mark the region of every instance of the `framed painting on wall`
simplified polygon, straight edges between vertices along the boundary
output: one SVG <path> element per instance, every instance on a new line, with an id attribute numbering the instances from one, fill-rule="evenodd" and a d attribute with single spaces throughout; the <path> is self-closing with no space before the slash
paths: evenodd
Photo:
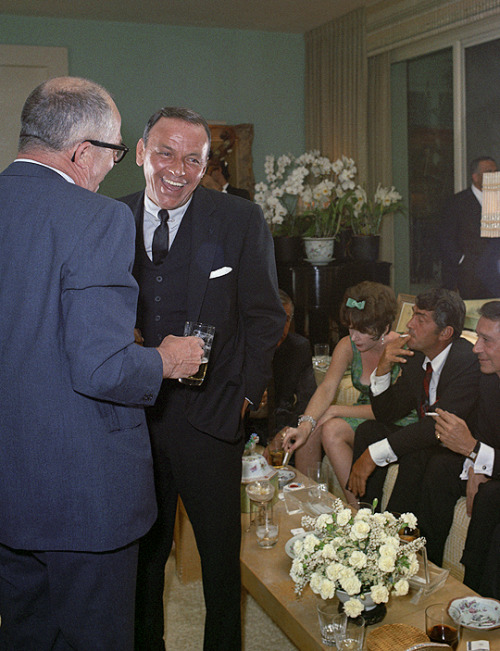
<path id="1" fill-rule="evenodd" d="M 253 199 L 255 180 L 253 170 L 252 145 L 253 141 L 253 124 L 228 125 L 224 124 L 209 123 L 212 138 L 211 149 L 211 155 L 207 169 L 207 175 L 210 174 L 211 168 L 221 163 L 227 164 L 230 177 L 229 181 L 231 185 L 248 190 Z"/>

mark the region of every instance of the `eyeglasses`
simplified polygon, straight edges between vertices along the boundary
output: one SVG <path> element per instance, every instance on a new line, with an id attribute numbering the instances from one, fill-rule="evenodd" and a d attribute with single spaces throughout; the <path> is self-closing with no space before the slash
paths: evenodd
<path id="1" fill-rule="evenodd" d="M 122 161 L 125 156 L 129 150 L 129 148 L 123 144 L 113 144 L 95 140 L 88 139 L 82 142 L 88 142 L 93 145 L 99 147 L 104 148 L 108 148 L 113 150 L 114 163 L 117 164 Z M 76 150 L 72 157 L 71 161 L 75 163 Z"/>

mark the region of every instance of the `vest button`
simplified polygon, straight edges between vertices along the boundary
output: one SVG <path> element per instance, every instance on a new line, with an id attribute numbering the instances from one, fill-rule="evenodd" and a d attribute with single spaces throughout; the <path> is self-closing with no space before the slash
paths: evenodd
<path id="1" fill-rule="evenodd" d="M 155 296 L 154 300 L 155 302 L 159 302 L 161 301 L 161 297 L 159 296 Z"/>
<path id="2" fill-rule="evenodd" d="M 157 276 L 156 279 L 157 282 L 161 282 L 163 281 L 163 277 L 161 276 Z"/>
<path id="3" fill-rule="evenodd" d="M 156 316 L 155 314 L 155 321 L 158 321 L 156 322 L 160 321 L 161 317 L 161 316 L 157 314 Z"/>

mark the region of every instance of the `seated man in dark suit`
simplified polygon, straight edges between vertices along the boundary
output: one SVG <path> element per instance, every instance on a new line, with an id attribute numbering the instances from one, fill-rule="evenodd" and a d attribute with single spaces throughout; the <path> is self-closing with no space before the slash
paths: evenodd
<path id="1" fill-rule="evenodd" d="M 467 510 L 471 518 L 462 559 L 466 569 L 464 583 L 485 596 L 500 598 L 500 484 L 500 301 L 491 301 L 480 308 L 481 317 L 477 326 L 478 339 L 474 347 L 482 371 L 477 424 L 470 429 L 465 421 L 454 414 L 437 408 L 435 432 L 443 447 L 430 459 L 424 477 L 420 518 L 421 530 L 426 537 L 429 559 L 440 565 L 442 561 L 444 545 L 452 522 L 455 503 L 460 496 L 467 495 Z"/>
<path id="2" fill-rule="evenodd" d="M 259 412 L 248 413 L 245 425 L 247 438 L 254 432 L 258 434 L 260 443 L 265 446 L 279 432 L 285 427 L 296 423 L 299 415 L 303 413 L 311 397 L 316 389 L 316 383 L 312 366 L 311 347 L 308 339 L 294 332 L 289 332 L 294 313 L 294 305 L 289 295 L 281 289 L 279 293 L 287 318 L 283 333 L 273 358 L 273 375 L 270 386 L 265 393 L 261 402 L 263 417 L 258 417 Z"/>
<path id="3" fill-rule="evenodd" d="M 431 289 L 417 296 L 412 318 L 408 323 L 408 333 L 387 345 L 371 378 L 370 399 L 376 420 L 363 422 L 356 430 L 354 445 L 354 461 L 347 487 L 364 501 L 381 500 L 383 487 L 388 464 L 397 461 L 399 465 L 398 476 L 387 509 L 399 512 L 412 511 L 418 513 L 420 486 L 428 457 L 439 443 L 435 436 L 435 422 L 425 414 L 439 406 L 463 418 L 468 418 L 476 406 L 480 373 L 477 360 L 472 351 L 472 344 L 460 337 L 465 317 L 465 305 L 457 293 L 442 289 Z M 390 424 L 409 413 L 413 408 L 419 415 L 419 421 L 401 428 Z M 390 370 L 395 363 L 402 364 L 402 374 L 394 384 L 390 386 Z"/>

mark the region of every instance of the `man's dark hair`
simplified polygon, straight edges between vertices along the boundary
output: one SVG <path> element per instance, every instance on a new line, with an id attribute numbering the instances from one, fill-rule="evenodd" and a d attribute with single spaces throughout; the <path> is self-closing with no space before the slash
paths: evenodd
<path id="1" fill-rule="evenodd" d="M 447 326 L 453 327 L 453 339 L 458 339 L 461 335 L 465 319 L 466 310 L 464 302 L 457 292 L 441 288 L 432 288 L 416 296 L 416 305 L 418 309 L 429 311 L 433 313 L 432 317 L 439 330 L 443 330 Z"/>
<path id="2" fill-rule="evenodd" d="M 476 173 L 477 173 L 479 166 L 480 163 L 486 161 L 492 161 L 496 166 L 496 162 L 495 159 L 490 156 L 481 156 L 471 161 L 469 168 L 470 168 L 470 174 L 471 176 Z"/>
<path id="3" fill-rule="evenodd" d="M 207 135 L 209 146 L 211 142 L 211 134 L 209 125 L 201 115 L 193 110 L 181 107 L 170 107 L 166 106 L 155 113 L 149 118 L 143 133 L 143 137 L 144 145 L 146 145 L 151 130 L 158 121 L 162 118 L 167 118 L 178 119 L 194 125 L 198 125 L 203 127 Z"/>
<path id="4" fill-rule="evenodd" d="M 481 316 L 489 320 L 494 321 L 500 322 L 500 301 L 494 300 L 486 303 L 481 306 L 478 311 Z"/>

